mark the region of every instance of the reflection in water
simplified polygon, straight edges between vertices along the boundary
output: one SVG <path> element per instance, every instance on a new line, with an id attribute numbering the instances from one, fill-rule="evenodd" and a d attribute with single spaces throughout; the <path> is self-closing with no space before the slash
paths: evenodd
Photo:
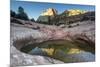
<path id="1" fill-rule="evenodd" d="M 35 55 L 39 55 L 48 56 L 62 61 L 67 63 L 74 62 L 82 62 L 95 61 L 95 55 L 93 53 L 85 51 L 86 50 L 82 50 L 72 43 L 68 41 L 62 40 L 59 40 L 55 41 L 51 41 L 43 42 L 36 46 L 33 45 L 35 44 L 31 44 L 22 48 L 21 51 L 29 54 Z"/>

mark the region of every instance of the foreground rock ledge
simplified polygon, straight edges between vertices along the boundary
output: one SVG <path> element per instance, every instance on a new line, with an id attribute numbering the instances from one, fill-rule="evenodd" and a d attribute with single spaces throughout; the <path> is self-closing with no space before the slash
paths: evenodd
<path id="1" fill-rule="evenodd" d="M 36 65 L 51 64 L 59 63 L 63 63 L 63 62 L 56 60 L 55 59 L 43 56 L 38 56 L 40 55 L 36 56 L 38 55 L 30 55 L 22 52 L 17 49 L 16 48 L 13 44 L 14 42 L 15 41 L 22 38 L 26 38 L 30 36 L 30 35 L 34 36 L 32 37 L 36 39 L 39 38 L 37 39 L 41 38 L 45 38 L 46 40 L 47 36 L 47 35 L 43 33 L 36 30 L 31 29 L 29 28 L 23 27 L 19 25 L 14 25 L 16 26 L 12 25 L 11 26 L 11 38 L 10 42 L 11 40 L 10 46 L 10 50 L 11 54 L 10 52 L 10 57 L 11 61 L 10 59 L 10 64 L 12 67 L 19 66 L 27 66 Z"/>
<path id="2" fill-rule="evenodd" d="M 14 67 L 17 66 L 26 66 L 37 65 L 50 64 L 54 64 L 58 63 L 60 64 L 64 62 L 55 59 L 43 56 L 31 55 L 24 53 L 17 49 L 19 48 L 20 50 L 21 45 L 18 46 L 20 47 L 16 48 L 14 44 L 14 43 L 17 39 L 18 40 L 26 38 L 29 38 L 30 36 L 35 40 L 37 40 L 41 42 L 42 41 L 48 40 L 52 38 L 53 39 L 60 39 L 66 37 L 64 36 L 69 36 L 65 34 L 68 33 L 72 35 L 76 34 L 80 34 L 80 33 L 84 32 L 90 36 L 91 38 L 91 35 L 93 40 L 95 39 L 94 36 L 95 27 L 94 22 L 92 23 L 86 22 L 82 24 L 79 24 L 81 25 L 73 28 L 65 29 L 67 28 L 61 29 L 55 26 L 49 26 L 33 23 L 33 25 L 25 25 L 17 24 L 15 23 L 11 24 L 11 38 L 10 42 L 11 40 L 10 47 L 11 45 L 10 49 L 10 53 L 11 51 L 10 56 L 11 60 L 10 61 L 11 64 L 10 65 Z M 39 26 L 40 28 L 39 30 L 35 29 L 36 26 Z M 77 31 L 79 32 L 76 32 Z"/>

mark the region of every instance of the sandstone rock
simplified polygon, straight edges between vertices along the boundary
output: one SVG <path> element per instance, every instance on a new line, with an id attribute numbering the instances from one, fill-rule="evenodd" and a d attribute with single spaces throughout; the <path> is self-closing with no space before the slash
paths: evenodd
<path id="1" fill-rule="evenodd" d="M 69 17 L 70 16 L 82 14 L 86 13 L 86 11 L 85 10 L 75 9 L 70 9 L 70 11 L 69 9 L 67 13 Z M 66 11 L 65 10 L 65 12 L 66 12 Z"/>
<path id="2" fill-rule="evenodd" d="M 58 13 L 56 12 L 58 11 L 52 8 L 48 8 L 47 10 L 42 13 L 41 14 L 37 20 L 37 22 L 39 22 L 45 24 L 50 24 L 48 25 L 53 24 L 51 21 Z"/>
<path id="3" fill-rule="evenodd" d="M 95 12 L 94 11 L 86 12 L 83 11 L 83 12 L 80 10 L 81 11 L 77 10 L 66 10 L 66 11 L 59 15 L 53 18 L 52 22 L 56 24 L 54 25 L 58 25 L 58 26 L 63 24 L 67 25 L 75 23 L 82 21 L 88 21 L 89 20 L 94 21 L 95 19 Z"/>
<path id="4" fill-rule="evenodd" d="M 45 40 L 47 36 L 49 36 L 44 33 L 40 32 L 37 30 L 36 30 L 26 27 L 16 24 L 17 25 L 11 25 L 11 35 L 10 50 L 10 63 L 11 67 L 20 66 L 26 66 L 30 65 L 29 66 L 34 65 L 38 65 L 42 64 L 40 65 L 47 64 L 62 63 L 64 63 L 58 60 L 56 60 L 52 58 L 42 56 L 38 55 L 30 55 L 20 51 L 19 49 L 24 45 L 20 44 L 17 44 L 15 47 L 15 44 L 14 44 L 16 40 L 20 40 L 19 41 L 24 38 L 29 38 L 31 35 L 34 39 L 38 39 L 42 40 L 44 38 Z M 27 42 L 28 44 L 28 41 L 23 41 L 26 43 Z M 54 61 L 54 63 L 51 62 Z"/>
<path id="5" fill-rule="evenodd" d="M 32 40 L 32 42 L 34 41 L 29 38 L 31 35 L 34 40 L 35 38 L 35 41 L 38 40 L 38 42 L 42 42 L 40 41 L 43 40 L 45 41 L 47 38 L 47 40 L 51 38 L 54 39 L 60 39 L 66 37 L 70 36 L 69 35 L 73 36 L 72 35 L 84 33 L 84 30 L 86 34 L 91 37 L 92 36 L 95 40 L 94 34 L 95 34 L 94 30 L 95 32 L 95 25 L 93 20 L 93 22 L 89 21 L 85 22 L 87 21 L 83 22 L 78 26 L 71 28 L 67 28 L 61 29 L 61 27 L 58 31 L 58 28 L 55 26 L 46 25 L 35 23 L 34 22 L 33 28 L 34 26 L 38 26 L 40 27 L 39 31 L 37 28 L 37 30 L 33 29 L 30 27 L 30 28 L 23 25 L 22 27 L 21 23 L 19 26 L 19 24 L 13 25 L 15 24 L 11 25 L 11 40 L 10 47 L 11 45 L 10 51 L 11 51 L 10 55 L 11 61 L 10 60 L 11 66 L 15 67 L 16 66 L 20 66 L 33 65 L 48 64 L 61 63 L 65 63 L 58 60 L 55 60 L 55 59 L 43 56 L 35 55 L 31 55 L 24 53 L 19 50 L 23 45 L 23 44 L 24 43 L 25 43 L 24 45 L 28 45 L 26 44 L 31 43 Z M 15 44 L 14 44 L 16 40 L 17 40 L 21 41 L 19 40 L 23 39 L 23 43 L 22 43 L 22 44 L 17 44 L 15 47 Z M 73 55 L 66 58 L 70 58 L 77 57 L 78 59 L 78 56 Z M 83 61 L 83 58 L 85 62 L 86 61 L 88 61 L 84 59 L 84 58 L 85 57 L 81 57 L 84 55 L 80 56 Z M 94 61 L 94 57 L 93 55 L 93 60 L 91 61 Z M 25 40 L 26 37 L 28 41 Z M 61 56 L 63 55 L 61 54 L 60 54 Z M 90 57 L 89 54 L 88 57 Z M 90 58 L 89 62 L 91 60 Z M 75 62 L 77 61 L 72 61 Z M 24 20 L 23 22 L 25 22 Z M 87 55 L 86 58 L 87 59 Z"/>
<path id="6" fill-rule="evenodd" d="M 49 8 L 40 15 L 42 16 L 53 16 L 57 15 L 57 10 L 52 8 Z"/>

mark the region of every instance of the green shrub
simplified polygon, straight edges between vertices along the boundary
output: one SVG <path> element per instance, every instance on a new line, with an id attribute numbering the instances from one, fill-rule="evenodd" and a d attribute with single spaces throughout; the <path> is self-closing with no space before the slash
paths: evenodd
<path id="1" fill-rule="evenodd" d="M 16 13 L 14 11 L 10 10 L 10 16 L 12 17 L 16 17 Z"/>
<path id="2" fill-rule="evenodd" d="M 23 20 L 29 20 L 28 16 L 27 15 L 24 11 L 24 9 L 20 6 L 18 9 L 18 13 L 16 17 Z"/>

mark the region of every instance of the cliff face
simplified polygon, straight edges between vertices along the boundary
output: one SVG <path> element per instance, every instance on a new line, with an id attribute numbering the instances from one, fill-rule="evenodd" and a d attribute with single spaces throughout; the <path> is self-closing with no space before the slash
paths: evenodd
<path id="1" fill-rule="evenodd" d="M 85 21 L 89 20 L 94 21 L 95 19 L 95 13 L 96 12 L 92 11 L 87 12 L 83 11 L 76 10 L 68 11 L 69 10 L 65 11 L 61 14 L 53 18 L 52 23 L 56 23 L 54 24 L 57 25 L 66 24 L 64 25 L 68 24 L 67 25 L 77 22 Z"/>
<path id="2" fill-rule="evenodd" d="M 68 16 L 72 16 L 82 14 L 86 13 L 88 11 L 77 9 L 69 9 L 71 10 L 66 10 L 61 14 L 66 14 Z M 48 8 L 48 9 L 41 13 L 41 16 L 54 16 L 58 15 L 57 10 L 52 8 Z"/>
<path id="3" fill-rule="evenodd" d="M 84 10 L 76 9 L 65 10 L 63 13 L 59 14 L 56 12 L 58 11 L 52 8 L 50 8 L 48 9 L 42 13 L 41 14 L 37 20 L 37 22 L 50 25 L 55 25 L 68 24 L 66 25 L 73 23 L 81 21 L 90 20 L 95 20 L 95 12 L 90 11 L 88 12 Z"/>
<path id="4" fill-rule="evenodd" d="M 57 10 L 52 8 L 50 8 L 48 9 L 41 13 L 41 14 L 37 20 L 37 22 L 45 24 L 53 24 L 49 22 L 57 15 Z"/>

